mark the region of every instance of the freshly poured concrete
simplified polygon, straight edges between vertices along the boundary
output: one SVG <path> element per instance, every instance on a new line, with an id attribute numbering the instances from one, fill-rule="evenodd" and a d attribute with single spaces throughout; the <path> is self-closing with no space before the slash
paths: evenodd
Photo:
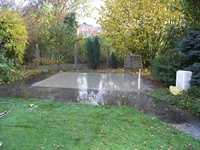
<path id="1" fill-rule="evenodd" d="M 134 92 L 138 91 L 138 82 L 137 76 L 133 76 L 128 74 L 108 74 L 88 73 L 69 73 L 63 72 L 57 74 L 42 81 L 36 83 L 31 86 L 39 87 L 43 87 L 62 88 L 77 89 L 81 90 L 85 90 L 90 89 L 102 91 L 119 91 Z"/>

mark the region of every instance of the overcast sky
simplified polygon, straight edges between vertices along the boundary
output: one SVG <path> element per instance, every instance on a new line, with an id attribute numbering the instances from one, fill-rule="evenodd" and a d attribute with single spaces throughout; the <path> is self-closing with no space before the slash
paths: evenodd
<path id="1" fill-rule="evenodd" d="M 81 24 L 84 22 L 88 24 L 94 25 L 95 26 L 99 26 L 96 22 L 97 18 L 99 17 L 97 9 L 96 11 L 95 9 L 91 17 L 80 18 L 79 21 L 80 25 Z M 97 8 L 101 8 L 99 7 L 103 4 L 102 0 L 93 0 L 92 5 L 96 7 Z M 21 1 L 25 1 L 23 0 L 14 0 L 18 3 L 20 3 Z"/>
<path id="2" fill-rule="evenodd" d="M 88 18 L 87 16 L 87 18 L 83 18 L 79 20 L 79 23 L 81 23 L 85 22 L 89 24 L 91 24 L 97 26 L 96 20 L 99 18 L 98 10 L 94 10 L 92 17 Z M 93 0 L 93 1 L 92 5 L 96 7 L 97 9 L 101 8 L 99 7 L 104 3 L 100 0 Z"/>

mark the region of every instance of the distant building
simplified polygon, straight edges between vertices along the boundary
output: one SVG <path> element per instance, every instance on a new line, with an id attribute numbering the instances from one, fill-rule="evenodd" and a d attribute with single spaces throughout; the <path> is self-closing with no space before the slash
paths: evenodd
<path id="1" fill-rule="evenodd" d="M 102 32 L 102 31 L 101 27 L 97 27 L 84 23 L 80 25 L 79 26 L 77 30 L 77 36 L 81 36 L 86 37 L 93 36 L 97 35 L 97 34 Z"/>

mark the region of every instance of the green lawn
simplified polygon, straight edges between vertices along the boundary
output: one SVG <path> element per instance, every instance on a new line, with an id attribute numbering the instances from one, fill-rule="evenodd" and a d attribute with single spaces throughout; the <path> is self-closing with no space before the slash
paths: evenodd
<path id="1" fill-rule="evenodd" d="M 4 142 L 0 149 L 3 150 L 54 150 L 61 149 L 65 150 L 69 149 L 86 150 L 90 149 L 95 150 L 105 149 L 122 150 L 128 149 L 133 150 L 142 150 L 146 149 L 154 150 L 158 149 L 169 150 L 182 150 L 186 149 L 191 150 L 191 149 L 200 150 L 200 141 L 196 140 L 191 137 L 172 128 L 164 124 L 159 121 L 153 120 L 147 116 L 140 113 L 132 108 L 125 107 L 103 106 L 75 105 L 71 105 L 64 103 L 34 101 L 30 101 L 15 99 L 0 99 L 0 101 L 12 101 L 15 105 L 14 110 L 4 117 L 0 118 L 0 141 Z M 33 103 L 39 106 L 33 110 L 29 110 L 29 104 Z M 0 105 L 2 111 L 4 106 Z"/>

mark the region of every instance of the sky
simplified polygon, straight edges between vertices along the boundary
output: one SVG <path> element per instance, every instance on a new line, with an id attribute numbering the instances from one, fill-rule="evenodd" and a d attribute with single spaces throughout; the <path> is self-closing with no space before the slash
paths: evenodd
<path id="1" fill-rule="evenodd" d="M 84 22 L 88 24 L 90 24 L 96 26 L 101 26 L 97 24 L 96 21 L 99 17 L 98 10 L 97 9 L 99 9 L 102 4 L 103 6 L 103 2 L 100 0 L 93 0 L 92 5 L 96 8 L 97 8 L 95 11 L 94 9 L 93 15 L 90 17 L 83 18 L 79 19 L 79 23 L 83 23 Z"/>
<path id="2" fill-rule="evenodd" d="M 102 4 L 103 4 L 102 0 L 93 0 L 92 5 L 96 8 L 98 8 L 94 10 L 94 12 L 93 12 L 91 17 L 87 17 L 81 18 L 78 20 L 80 24 L 84 23 L 84 22 L 91 25 L 96 26 L 100 26 L 100 25 L 96 23 L 97 18 L 99 18 L 98 10 L 97 9 L 99 9 Z M 14 0 L 18 3 L 19 3 L 24 0 Z"/>

